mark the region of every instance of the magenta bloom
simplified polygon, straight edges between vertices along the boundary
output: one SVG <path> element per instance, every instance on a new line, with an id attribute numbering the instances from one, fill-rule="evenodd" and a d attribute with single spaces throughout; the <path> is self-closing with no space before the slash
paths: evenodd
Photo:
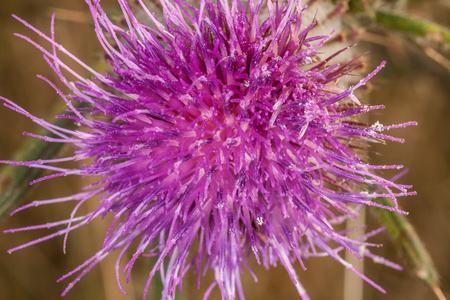
<path id="1" fill-rule="evenodd" d="M 278 262 L 284 265 L 303 299 L 309 299 L 291 264 L 313 256 L 329 255 L 357 273 L 338 253 L 346 248 L 356 255 L 374 257 L 366 248 L 371 245 L 364 241 L 371 233 L 354 242 L 332 227 L 346 218 L 354 217 L 360 205 L 376 206 L 398 211 L 396 197 L 412 194 L 407 188 L 378 176 L 373 170 L 402 167 L 370 165 L 359 157 L 371 142 L 386 140 L 402 141 L 379 132 L 415 123 L 387 126 L 362 124 L 356 116 L 383 106 L 362 106 L 352 92 L 363 85 L 383 67 L 384 63 L 353 87 L 342 89 L 337 86 L 336 81 L 359 67 L 352 62 L 342 65 L 329 63 L 337 53 L 329 53 L 330 58 L 319 62 L 316 55 L 330 36 L 309 36 L 313 24 L 302 24 L 302 6 L 294 0 L 284 2 L 222 1 L 202 0 L 198 9 L 178 0 L 161 0 L 165 20 L 159 20 L 138 0 L 147 20 L 137 20 L 125 0 L 118 0 L 125 20 L 122 28 L 109 20 L 97 1 L 87 0 L 92 14 L 97 35 L 112 68 L 108 74 L 100 74 L 78 60 L 55 41 L 22 20 L 24 24 L 46 39 L 52 45 L 52 52 L 23 36 L 43 52 L 49 64 L 71 91 L 69 96 L 60 92 L 81 130 L 69 130 L 57 127 L 33 116 L 9 100 L 5 104 L 55 133 L 59 138 L 37 137 L 53 142 L 73 144 L 76 149 L 71 157 L 42 161 L 8 163 L 57 171 L 44 179 L 65 175 L 102 176 L 101 180 L 77 194 L 56 199 L 36 201 L 19 209 L 45 204 L 69 201 L 77 203 L 70 217 L 60 222 L 9 230 L 15 231 L 64 226 L 59 230 L 43 238 L 10 250 L 16 250 L 60 235 L 64 235 L 98 217 L 113 213 L 114 219 L 102 248 L 82 265 L 61 279 L 74 275 L 76 282 L 107 255 L 116 250 L 134 253 L 123 269 L 120 257 L 116 267 L 118 282 L 120 271 L 129 272 L 138 257 L 149 255 L 158 258 L 149 276 L 147 286 L 157 271 L 162 272 L 164 289 L 162 299 L 171 299 L 184 274 L 191 268 L 200 274 L 206 269 L 214 269 L 215 281 L 211 288 L 218 286 L 224 299 L 244 298 L 240 275 L 249 257 L 268 267 Z M 64 52 L 93 74 L 94 80 L 86 79 L 72 70 L 57 57 L 56 51 Z M 101 194 L 98 209 L 85 215 L 77 214 L 79 206 Z M 64 161 L 81 161 L 93 159 L 74 170 L 52 165 Z M 394 207 L 385 207 L 373 201 L 380 196 L 393 199 Z M 76 84 L 70 84 L 60 70 L 66 70 L 77 78 Z M 376 284 L 361 274 L 362 278 L 381 290 Z M 83 108 L 76 108 L 75 102 L 84 103 Z"/>

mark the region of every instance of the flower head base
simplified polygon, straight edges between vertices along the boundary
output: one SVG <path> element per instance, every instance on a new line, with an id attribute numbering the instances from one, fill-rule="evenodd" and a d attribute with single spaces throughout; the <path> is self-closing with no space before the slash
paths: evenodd
<path id="1" fill-rule="evenodd" d="M 77 148 L 73 157 L 35 162 L 7 162 L 13 164 L 55 170 L 59 173 L 43 178 L 72 174 L 83 176 L 99 175 L 104 178 L 78 194 L 61 198 L 35 202 L 19 209 L 37 205 L 73 200 L 78 202 L 70 218 L 53 224 L 64 228 L 43 238 L 11 250 L 16 250 L 59 235 L 64 235 L 98 217 L 113 213 L 114 219 L 101 250 L 63 279 L 80 271 L 74 283 L 113 250 L 123 249 L 116 266 L 118 282 L 121 257 L 138 240 L 132 259 L 121 269 L 129 273 L 137 258 L 143 255 L 153 255 L 159 257 L 148 278 L 148 284 L 157 271 L 164 268 L 163 261 L 168 256 L 169 262 L 163 271 L 164 300 L 173 296 L 185 273 L 191 267 L 200 273 L 209 268 L 214 269 L 215 281 L 225 299 L 244 298 L 240 277 L 243 265 L 248 267 L 247 258 L 252 255 L 267 268 L 278 261 L 284 265 L 304 299 L 309 298 L 297 278 L 292 262 L 313 256 L 327 254 L 356 272 L 337 252 L 345 248 L 359 256 L 375 257 L 365 248 L 370 245 L 363 241 L 369 234 L 354 242 L 334 230 L 333 225 L 348 217 L 355 217 L 355 209 L 362 205 L 376 206 L 398 211 L 396 197 L 412 194 L 407 188 L 373 174 L 373 169 L 398 168 L 402 166 L 372 166 L 361 160 L 357 153 L 369 143 L 385 139 L 403 141 L 380 133 L 384 130 L 413 124 L 367 126 L 354 117 L 382 106 L 362 106 L 352 92 L 363 85 L 383 67 L 384 63 L 353 87 L 344 89 L 337 86 L 335 81 L 359 67 L 354 61 L 341 65 L 328 63 L 337 53 L 330 53 L 330 59 L 317 61 L 316 54 L 330 36 L 308 36 L 314 24 L 302 24 L 302 3 L 291 0 L 284 2 L 202 0 L 198 9 L 181 1 L 161 0 L 165 20 L 159 20 L 138 0 L 148 20 L 137 20 L 125 0 L 118 0 L 124 16 L 124 27 L 112 23 L 96 1 L 87 0 L 93 17 L 98 38 L 113 70 L 104 75 L 92 70 L 54 41 L 25 22 L 21 21 L 50 42 L 54 50 L 49 51 L 23 36 L 43 52 L 49 64 L 73 93 L 63 97 L 83 131 L 60 128 L 35 117 L 5 98 L 6 106 L 16 110 L 58 135 L 57 139 L 41 138 L 54 142 L 71 143 Z M 57 50 L 67 54 L 95 76 L 95 81 L 84 78 L 65 65 L 57 56 Z M 96 195 L 102 195 L 98 210 L 77 217 L 78 207 Z M 93 157 L 92 163 L 72 170 L 47 165 L 68 160 L 79 161 Z M 396 207 L 385 207 L 373 201 L 376 197 L 391 197 Z M 61 68 L 78 78 L 75 85 L 69 83 Z M 86 108 L 77 108 L 72 102 L 84 103 Z M 382 291 L 376 284 L 360 274 L 366 280 Z M 50 227 L 46 224 L 26 229 Z"/>

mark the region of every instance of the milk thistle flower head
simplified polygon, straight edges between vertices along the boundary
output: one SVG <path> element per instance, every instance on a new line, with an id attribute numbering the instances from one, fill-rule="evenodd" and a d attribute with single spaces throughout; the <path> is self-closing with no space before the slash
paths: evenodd
<path id="1" fill-rule="evenodd" d="M 367 250 L 367 234 L 354 241 L 334 229 L 344 218 L 356 217 L 358 206 L 376 206 L 399 212 L 396 197 L 412 194 L 407 188 L 377 175 L 376 169 L 397 168 L 402 166 L 371 166 L 360 157 L 370 142 L 388 140 L 403 141 L 380 132 L 414 123 L 388 126 L 363 124 L 356 116 L 383 107 L 362 105 L 353 92 L 363 85 L 383 67 L 383 63 L 354 86 L 343 88 L 337 82 L 360 66 L 353 61 L 332 65 L 331 60 L 343 50 L 319 61 L 318 54 L 331 35 L 310 35 L 315 23 L 302 24 L 303 8 L 299 0 L 278 1 L 202 0 L 197 8 L 182 1 L 160 0 L 164 17 L 159 21 L 142 1 L 138 2 L 147 19 L 142 21 L 135 16 L 126 0 L 118 0 L 123 14 L 123 24 L 111 22 L 97 1 L 86 0 L 92 15 L 98 40 L 103 47 L 112 71 L 102 75 L 80 61 L 54 40 L 53 33 L 48 37 L 23 20 L 18 19 L 48 41 L 53 48 L 49 51 L 29 38 L 21 36 L 42 51 L 46 60 L 71 92 L 65 95 L 52 83 L 44 78 L 64 99 L 79 130 L 60 128 L 34 116 L 5 98 L 5 104 L 57 135 L 55 139 L 34 135 L 49 142 L 72 144 L 75 148 L 73 156 L 42 161 L 3 162 L 56 171 L 42 180 L 64 175 L 101 176 L 100 180 L 77 194 L 49 200 L 36 201 L 17 210 L 39 205 L 70 201 L 77 202 L 69 219 L 53 223 L 9 230 L 10 232 L 64 226 L 53 233 L 10 250 L 14 251 L 60 235 L 65 235 L 97 218 L 112 214 L 114 218 L 101 250 L 63 278 L 76 276 L 64 294 L 84 275 L 115 249 L 121 251 L 116 270 L 119 284 L 121 271 L 129 273 L 137 259 L 143 256 L 156 256 L 157 260 L 150 272 L 145 291 L 156 272 L 161 271 L 164 287 L 162 299 L 171 299 L 188 268 L 200 273 L 211 268 L 216 279 L 205 295 L 216 285 L 225 299 L 245 298 L 239 275 L 251 256 L 267 268 L 279 262 L 286 268 L 302 298 L 309 299 L 297 276 L 292 263 L 314 256 L 329 255 L 376 287 L 383 290 L 340 257 L 339 251 L 347 249 L 357 256 L 376 257 Z M 91 73 L 94 79 L 85 78 L 68 67 L 57 55 L 58 51 L 67 55 Z M 95 196 L 101 196 L 96 211 L 80 215 L 77 209 Z M 57 167 L 56 162 L 89 160 L 75 169 Z M 393 207 L 382 206 L 373 200 L 379 196 L 393 199 Z M 73 74 L 77 81 L 71 84 L 62 72 Z M 132 252 L 131 260 L 122 262 L 125 252 Z"/>

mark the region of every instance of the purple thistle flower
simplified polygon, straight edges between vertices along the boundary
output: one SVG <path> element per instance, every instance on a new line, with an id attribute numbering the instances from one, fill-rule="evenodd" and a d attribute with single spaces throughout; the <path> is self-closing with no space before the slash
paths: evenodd
<path id="1" fill-rule="evenodd" d="M 382 291 L 380 287 L 357 271 L 338 254 L 345 248 L 358 257 L 368 256 L 396 268 L 401 268 L 370 253 L 364 240 L 379 231 L 371 232 L 353 241 L 332 227 L 349 217 L 356 217 L 357 209 L 363 205 L 380 207 L 399 212 L 396 197 L 414 194 L 409 188 L 378 176 L 374 170 L 403 167 L 370 165 L 359 157 L 371 143 L 385 140 L 404 141 L 381 133 L 385 130 L 416 124 L 412 122 L 390 126 L 362 124 L 356 115 L 379 109 L 383 106 L 363 106 L 353 94 L 384 66 L 384 62 L 359 83 L 347 89 L 338 88 L 336 81 L 360 66 L 353 61 L 343 64 L 330 64 L 331 59 L 344 50 L 329 54 L 329 58 L 317 62 L 318 51 L 331 36 L 308 36 L 315 24 L 302 24 L 302 2 L 293 0 L 264 4 L 262 0 L 245 2 L 202 0 L 198 9 L 182 1 L 161 0 L 165 20 L 159 20 L 139 1 L 148 20 L 138 21 L 125 0 L 118 0 L 124 16 L 124 27 L 111 22 L 97 1 L 86 0 L 92 14 L 98 39 L 113 70 L 106 74 L 100 74 L 76 58 L 55 41 L 53 33 L 48 37 L 20 18 L 16 18 L 52 44 L 51 52 L 26 37 L 19 35 L 42 51 L 47 62 L 71 91 L 71 95 L 65 95 L 51 82 L 44 78 L 63 98 L 81 130 L 70 130 L 58 127 L 34 116 L 5 98 L 5 106 L 17 111 L 59 136 L 51 138 L 29 134 L 50 142 L 73 144 L 76 149 L 71 157 L 41 161 L 1 162 L 51 170 L 57 172 L 36 181 L 67 175 L 101 176 L 100 180 L 77 194 L 56 199 L 35 201 L 18 209 L 14 212 L 38 205 L 72 201 L 77 203 L 68 219 L 53 223 L 8 230 L 12 232 L 64 226 L 53 233 L 10 250 L 14 251 L 60 235 L 67 237 L 69 232 L 86 224 L 95 218 L 113 214 L 114 218 L 102 248 L 88 260 L 62 278 L 76 276 L 63 295 L 84 275 L 112 251 L 122 250 L 115 269 L 120 286 L 120 271 L 127 272 L 127 281 L 136 260 L 142 256 L 156 256 L 157 260 L 149 275 L 143 298 L 156 271 L 162 274 L 164 288 L 162 299 L 170 299 L 190 267 L 200 274 L 207 269 L 214 269 L 215 279 L 205 296 L 217 285 L 224 299 L 245 298 L 239 277 L 251 256 L 266 267 L 281 262 L 289 273 L 303 299 L 309 299 L 297 277 L 292 264 L 312 256 L 329 255 Z M 61 51 L 93 74 L 94 80 L 86 79 L 68 67 L 56 54 Z M 81 216 L 77 214 L 79 207 L 95 196 L 100 196 L 99 207 L 94 211 Z M 57 167 L 52 164 L 67 161 L 81 161 L 91 159 L 88 164 L 72 169 Z M 393 199 L 394 207 L 383 206 L 374 201 L 379 196 Z M 129 250 L 133 257 L 121 267 L 123 254 Z M 72 85 L 62 71 L 72 74 L 78 80 Z"/>

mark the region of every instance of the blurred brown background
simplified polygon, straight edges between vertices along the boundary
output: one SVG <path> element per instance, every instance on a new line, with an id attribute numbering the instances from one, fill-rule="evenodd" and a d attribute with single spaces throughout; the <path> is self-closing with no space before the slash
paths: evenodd
<path id="1" fill-rule="evenodd" d="M 384 124 L 400 123 L 415 120 L 419 122 L 419 126 L 392 131 L 393 135 L 407 139 L 405 144 L 391 143 L 373 148 L 382 154 L 373 158 L 378 164 L 404 164 L 411 171 L 399 181 L 413 185 L 419 196 L 400 199 L 401 206 L 410 213 L 409 218 L 428 248 L 440 274 L 444 293 L 450 297 L 450 166 L 450 73 L 416 48 L 404 43 L 392 33 L 380 39 L 381 44 L 361 43 L 360 48 L 371 51 L 368 57 L 372 67 L 383 59 L 388 60 L 388 66 L 371 82 L 373 90 L 369 100 L 374 104 L 383 103 L 387 109 L 372 117 Z M 45 44 L 26 28 L 10 16 L 13 12 L 45 32 L 49 34 L 51 12 L 57 10 L 56 35 L 58 41 L 84 61 L 92 64 L 102 55 L 83 0 L 2 0 L 0 6 L 0 95 L 14 101 L 37 116 L 46 118 L 56 103 L 61 101 L 49 86 L 34 75 L 41 74 L 56 82 L 57 78 L 43 60 L 40 52 L 24 41 L 13 36 L 14 32 L 24 33 Z M 6 250 L 47 234 L 43 231 L 8 234 L 0 233 L 0 299 L 60 299 L 60 294 L 69 282 L 56 283 L 57 279 L 95 253 L 102 243 L 106 222 L 95 222 L 69 235 L 67 255 L 62 254 L 62 238 L 58 238 L 21 250 L 9 255 Z M 399 272 L 366 260 L 364 273 L 388 291 L 384 296 L 369 285 L 364 283 L 364 299 L 371 300 L 409 299 L 413 300 L 434 299 L 430 290 L 414 276 L 386 234 L 382 234 L 372 240 L 384 243 L 384 247 L 372 250 L 377 254 L 404 265 L 406 270 Z M 109 257 L 81 280 L 64 299 L 141 299 L 143 287 L 149 270 L 148 262 L 144 261 L 135 267 L 131 284 L 123 284 L 130 295 L 122 295 L 115 282 L 114 268 L 115 258 Z M 329 258 L 307 260 L 308 271 L 304 272 L 296 265 L 301 280 L 313 300 L 332 299 L 343 299 L 343 266 Z M 260 282 L 255 284 L 247 272 L 243 279 L 247 299 L 299 299 L 291 280 L 282 267 L 267 270 L 254 264 Z M 20 132 L 37 130 L 37 126 L 26 118 L 1 106 L 0 111 L 0 159 L 10 159 L 26 140 Z M 65 217 L 70 210 L 71 204 L 34 208 L 0 220 L 0 230 L 54 221 Z M 23 203 L 38 199 L 47 199 L 77 192 L 82 182 L 79 178 L 72 177 L 47 181 L 35 186 Z M 448 1 L 411 1 L 408 6 L 409 11 L 424 18 L 434 20 L 450 28 L 450 9 Z M 208 279 L 202 285 L 201 290 L 197 292 L 195 276 L 189 276 L 183 284 L 183 299 L 201 299 Z M 374 214 L 369 212 L 368 219 L 371 229 L 380 225 Z M 115 2 L 102 0 L 104 7 L 113 11 Z M 215 292 L 210 299 L 219 299 L 219 294 Z"/>

